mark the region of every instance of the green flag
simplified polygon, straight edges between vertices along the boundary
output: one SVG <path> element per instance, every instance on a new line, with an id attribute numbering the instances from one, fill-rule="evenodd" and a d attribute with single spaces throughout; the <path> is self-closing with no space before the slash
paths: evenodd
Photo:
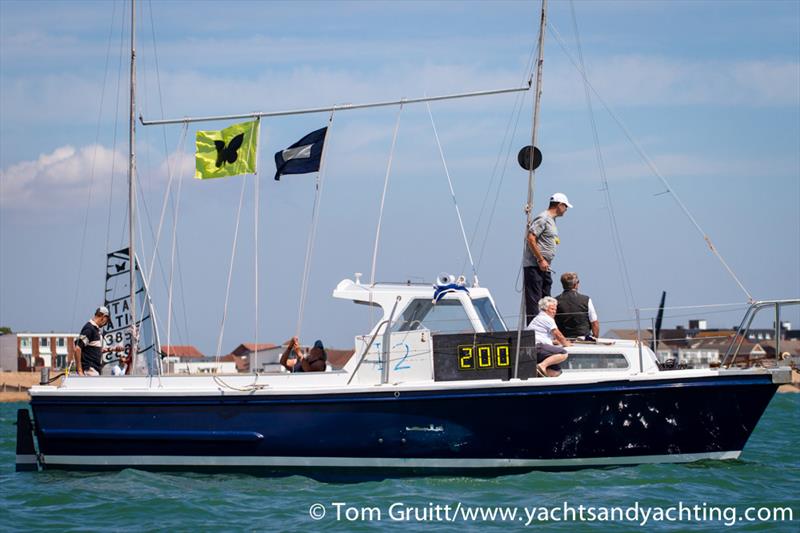
<path id="1" fill-rule="evenodd" d="M 196 135 L 196 169 L 195 178 L 200 179 L 218 178 L 256 172 L 256 159 L 258 140 L 258 120 L 234 125 L 218 131 L 198 131 Z"/>

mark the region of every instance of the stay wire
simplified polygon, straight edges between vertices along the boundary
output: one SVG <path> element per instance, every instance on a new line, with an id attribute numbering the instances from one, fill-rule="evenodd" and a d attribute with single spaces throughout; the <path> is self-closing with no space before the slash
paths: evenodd
<path id="1" fill-rule="evenodd" d="M 398 110 L 387 166 L 382 194 L 381 198 L 374 245 L 372 259 L 370 282 L 370 286 L 374 288 L 376 281 L 376 267 L 378 250 L 383 216 L 386 197 L 396 144 L 403 108 L 402 101 Z M 369 290 L 369 307 L 370 311 L 369 322 L 369 328 L 374 327 L 375 320 L 373 301 L 373 291 Z"/>
<path id="2" fill-rule="evenodd" d="M 116 14 L 116 2 L 113 7 L 109 32 L 100 101 L 96 129 L 96 134 L 92 159 L 86 206 L 84 214 L 84 220 L 81 239 L 80 251 L 78 261 L 78 274 L 76 278 L 75 296 L 74 297 L 72 313 L 70 324 L 74 324 L 77 311 L 78 300 L 80 293 L 81 282 L 83 267 L 83 261 L 85 253 L 85 246 L 88 229 L 89 211 L 90 211 L 94 179 L 96 157 L 100 134 L 101 122 L 107 82 L 111 48 L 114 29 L 114 21 Z M 114 158 L 114 154 L 112 151 L 112 165 Z M 113 172 L 112 174 L 112 184 L 113 182 Z"/>
<path id="3" fill-rule="evenodd" d="M 117 90 L 116 105 L 116 111 L 113 130 L 113 136 L 112 153 L 117 154 L 118 129 L 119 117 L 121 113 L 119 108 L 124 104 L 122 101 L 122 89 L 123 63 L 127 55 L 125 51 L 125 30 L 128 13 L 128 10 L 123 9 L 123 17 L 122 26 L 120 32 L 120 43 Z M 112 161 L 112 179 L 110 191 L 106 241 L 106 250 L 110 250 L 111 207 L 113 200 L 113 186 L 116 179 L 115 164 L 116 166 L 116 156 Z M 124 245 L 126 232 L 125 223 L 120 225 L 120 235 L 118 248 Z M 127 201 L 124 202 L 123 221 L 128 219 L 128 211 L 130 207 Z"/>
<path id="4" fill-rule="evenodd" d="M 216 362 L 220 369 L 221 348 L 224 336 L 224 332 L 228 309 L 230 290 L 238 240 L 238 236 L 245 193 L 247 185 L 247 175 L 245 174 L 242 179 L 242 185 L 237 213 L 230 263 L 227 281 L 223 312 L 216 353 Z M 253 137 L 251 135 L 249 141 L 248 154 L 252 148 Z"/>
<path id="5" fill-rule="evenodd" d="M 227 280 L 223 312 L 217 346 L 216 353 L 216 362 L 219 366 L 221 355 L 221 348 L 223 340 L 228 308 L 228 304 L 234 264 L 242 209 L 246 187 L 246 174 L 242 180 L 242 184 L 236 219 L 234 235 L 228 275 Z"/>
<path id="6" fill-rule="evenodd" d="M 181 195 L 183 179 L 178 180 L 177 197 L 175 201 L 175 207 L 173 211 L 173 227 L 171 249 L 170 265 L 168 289 L 167 324 L 167 346 L 171 346 L 171 331 L 173 311 L 173 295 L 176 251 L 177 247 L 177 232 L 178 226 Z M 184 123 L 184 138 L 189 125 Z M 154 257 L 157 251 L 154 247 Z"/>
<path id="7" fill-rule="evenodd" d="M 477 262 L 477 268 L 480 268 L 493 221 L 512 149 L 514 139 L 519 123 L 526 93 L 521 93 L 516 95 L 513 107 L 509 117 L 499 151 L 493 167 L 489 184 L 481 206 L 470 243 L 473 244 L 478 237 L 482 217 L 495 180 L 497 176 L 497 170 L 500 166 L 501 158 L 503 163 L 496 189 L 492 206 L 486 225 Z M 531 49 L 531 50 L 524 74 L 524 79 L 531 80 L 533 66 L 538 49 L 538 42 Z M 466 263 L 466 258 L 462 266 L 462 271 Z"/>
<path id="8" fill-rule="evenodd" d="M 330 134 L 335 113 L 335 108 L 330 114 L 320 162 L 320 169 L 317 174 L 314 203 L 312 209 L 312 222 L 307 243 L 306 254 L 301 289 L 297 323 L 295 336 L 300 337 L 304 315 L 304 311 L 309 281 L 311 264 L 318 221 L 325 171 L 326 154 L 330 143 Z"/>
<path id="9" fill-rule="evenodd" d="M 746 295 L 751 303 L 754 299 L 718 251 L 708 235 L 704 231 L 686 206 L 654 163 L 635 139 L 621 120 L 601 96 L 588 79 L 584 71 L 569 52 L 565 43 L 558 31 L 549 21 L 547 25 L 568 58 L 579 72 L 592 92 L 617 124 L 625 136 L 631 143 L 639 155 L 652 172 L 661 182 L 687 217 L 696 228 L 711 251 L 718 259 L 740 288 Z"/>
<path id="10" fill-rule="evenodd" d="M 375 286 L 376 266 L 380 235 L 385 202 L 392 165 L 393 159 L 393 155 L 395 150 L 403 107 L 402 101 L 398 110 L 387 166 L 381 199 L 375 239 L 372 258 L 370 285 Z M 372 292 L 370 292 L 370 301 L 372 297 Z"/>
<path id="11" fill-rule="evenodd" d="M 173 210 L 173 232 L 176 232 L 177 221 L 175 211 L 174 188 L 172 184 L 176 178 L 174 174 L 170 174 L 163 204 L 157 233 L 153 228 L 148 204 L 143 196 L 142 203 L 144 217 L 139 217 L 139 223 L 141 228 L 141 218 L 146 218 L 149 234 L 155 244 L 153 250 L 151 262 L 148 269 L 143 269 L 143 277 L 148 288 L 151 286 L 152 277 L 156 269 L 153 267 L 157 266 L 160 276 L 161 281 L 166 290 L 169 291 L 171 284 L 165 271 L 158 249 L 160 242 L 165 215 L 165 209 L 168 198 L 172 200 Z M 185 150 L 185 145 L 187 134 L 188 125 L 184 124 L 182 135 L 176 148 L 182 154 Z M 175 246 L 178 246 L 179 240 L 177 234 L 175 236 Z M 183 174 L 179 173 L 177 177 L 180 184 Z M 179 278 L 182 287 L 181 271 L 179 267 Z M 183 333 L 178 329 L 178 336 L 182 337 Z M 184 315 L 186 314 L 185 309 L 185 303 L 182 299 L 184 306 Z M 188 334 L 188 326 L 184 329 Z M 142 243 L 142 250 L 144 251 L 144 243 Z M 181 295 L 185 294 L 182 288 Z M 140 231 L 140 237 L 144 232 Z M 170 271 L 170 278 L 172 274 Z"/>
<path id="12" fill-rule="evenodd" d="M 158 227 L 155 236 L 154 252 L 151 258 L 149 270 L 149 276 L 152 276 L 154 264 L 157 256 L 160 243 L 160 239 L 163 228 L 167 205 L 170 200 L 172 201 L 173 212 L 175 208 L 175 200 L 172 196 L 172 187 L 175 176 L 171 171 L 171 169 L 168 165 L 168 181 L 161 210 Z M 188 133 L 188 123 L 184 123 L 177 147 L 176 148 L 182 155 L 185 151 L 185 144 Z M 152 281 L 148 278 L 148 284 Z M 181 176 L 177 177 L 180 181 Z M 170 157 L 167 154 L 167 159 Z"/>
<path id="13" fill-rule="evenodd" d="M 160 114 L 162 119 L 165 117 L 163 99 L 162 85 L 160 77 L 160 70 L 157 44 L 155 23 L 153 14 L 152 1 L 148 0 L 148 4 L 151 27 L 151 34 L 158 100 Z M 178 262 L 177 271 L 178 279 L 181 289 L 181 303 L 183 311 L 183 320 L 186 333 L 188 336 L 188 328 L 185 295 L 183 288 L 183 281 L 180 254 L 176 251 L 178 255 Z M 162 139 L 165 156 L 165 163 L 169 177 L 171 183 L 173 175 L 172 168 L 172 163 L 169 156 L 166 129 L 166 125 L 161 128 L 162 134 Z M 187 134 L 188 123 L 184 123 L 183 139 L 179 143 L 181 148 L 179 153 L 185 153 L 185 138 Z M 177 236 L 176 235 L 175 242 L 176 250 L 179 246 Z M 183 172 L 179 172 L 179 180 L 183 180 Z M 157 242 L 161 232 L 160 228 L 157 237 Z M 175 209 L 175 200 L 173 200 L 173 209 Z M 153 260 L 158 247 L 156 245 Z M 170 282 L 170 290 L 172 287 L 172 282 Z"/>
<path id="14" fill-rule="evenodd" d="M 257 118 L 257 131 L 256 154 L 256 172 L 254 172 L 254 305 L 255 309 L 254 330 L 254 358 L 256 373 L 258 370 L 259 334 L 259 235 L 258 231 L 259 225 L 259 217 L 260 199 L 258 166 L 260 154 L 261 134 L 261 118 Z"/>
<path id="15" fill-rule="evenodd" d="M 636 303 L 628 270 L 613 204 L 605 166 L 599 139 L 598 129 L 594 115 L 590 91 L 586 82 L 584 80 L 584 89 L 588 112 L 602 188 L 605 197 L 614 250 L 616 254 L 627 302 L 629 308 L 636 308 Z M 574 0 L 570 0 L 570 6 L 573 26 L 581 69 L 586 71 L 575 8 Z"/>
<path id="16" fill-rule="evenodd" d="M 478 276 L 471 252 L 469 242 L 466 235 L 462 218 L 454 190 L 451 177 L 447 165 L 443 150 L 432 114 L 429 102 L 425 102 L 431 122 L 435 138 L 448 183 L 455 210 L 471 267 L 475 286 L 478 286 Z"/>

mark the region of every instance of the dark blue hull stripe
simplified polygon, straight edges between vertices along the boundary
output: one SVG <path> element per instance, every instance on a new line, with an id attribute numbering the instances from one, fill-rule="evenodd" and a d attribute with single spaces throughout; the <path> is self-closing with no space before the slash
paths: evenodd
<path id="1" fill-rule="evenodd" d="M 254 431 L 212 431 L 146 430 L 121 429 L 113 430 L 87 429 L 50 429 L 44 428 L 41 433 L 47 438 L 80 439 L 92 440 L 97 439 L 159 440 L 172 440 L 195 441 L 203 440 L 216 441 L 258 441 L 264 439 L 264 435 Z"/>

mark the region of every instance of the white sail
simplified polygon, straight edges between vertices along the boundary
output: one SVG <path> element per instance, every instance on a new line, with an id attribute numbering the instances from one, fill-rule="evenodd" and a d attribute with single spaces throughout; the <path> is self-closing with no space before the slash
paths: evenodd
<path id="1" fill-rule="evenodd" d="M 135 262 L 136 280 L 136 300 L 137 318 L 136 329 L 139 333 L 136 352 L 131 351 L 133 340 L 130 307 L 130 256 L 128 247 L 108 254 L 107 263 L 105 297 L 105 304 L 110 312 L 110 321 L 103 331 L 106 345 L 124 344 L 127 353 L 135 353 L 131 374 L 152 375 L 160 373 L 160 346 L 157 329 L 154 319 L 152 303 L 137 258 Z M 116 353 L 105 353 L 104 363 L 114 362 L 118 357 Z"/>

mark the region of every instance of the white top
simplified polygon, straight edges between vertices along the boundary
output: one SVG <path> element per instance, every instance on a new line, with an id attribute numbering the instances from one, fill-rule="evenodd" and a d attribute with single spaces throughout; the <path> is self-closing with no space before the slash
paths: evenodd
<path id="1" fill-rule="evenodd" d="M 538 315 L 534 318 L 526 328 L 526 330 L 532 330 L 536 332 L 536 343 L 554 345 L 554 339 L 551 333 L 553 330 L 558 329 L 554 319 L 544 311 L 540 311 Z"/>
<path id="2" fill-rule="evenodd" d="M 589 321 L 590 323 L 598 320 L 598 316 L 592 302 L 591 297 L 588 302 L 588 315 Z"/>

